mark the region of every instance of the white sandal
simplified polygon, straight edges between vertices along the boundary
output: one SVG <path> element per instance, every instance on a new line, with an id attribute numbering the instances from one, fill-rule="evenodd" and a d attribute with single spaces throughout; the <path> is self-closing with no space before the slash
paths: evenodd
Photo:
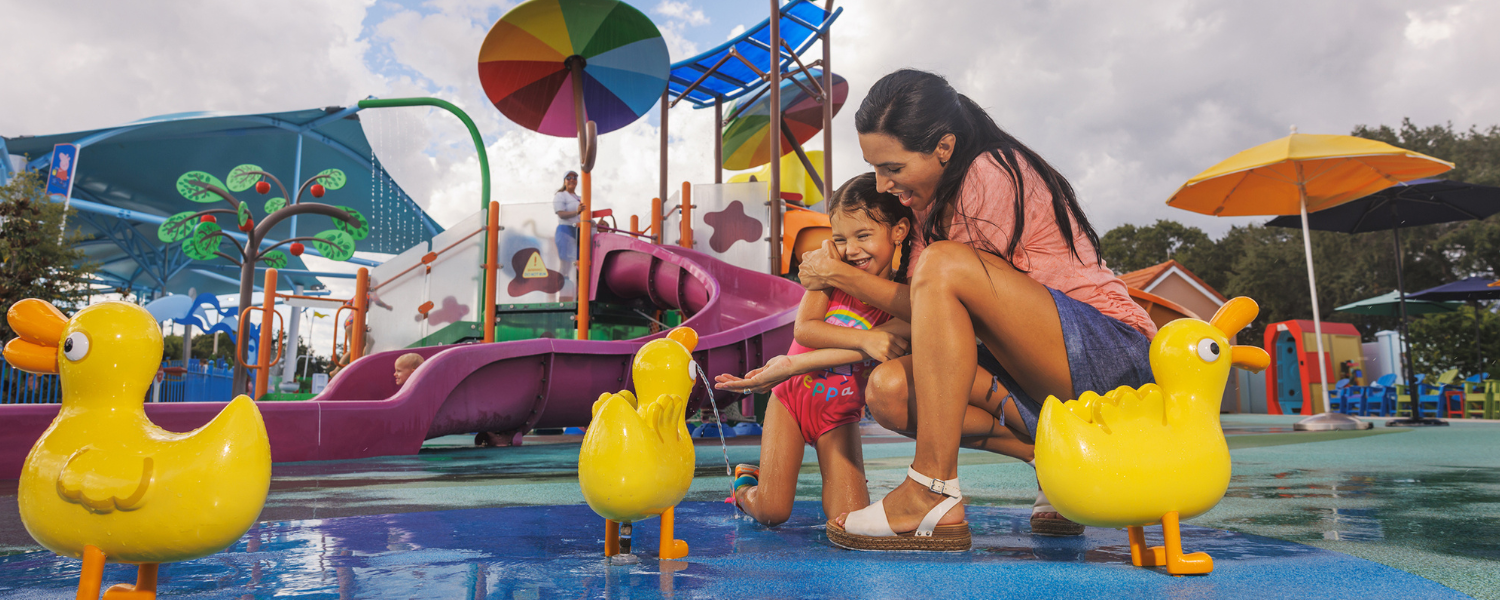
<path id="1" fill-rule="evenodd" d="M 830 519 L 827 525 L 827 533 L 831 542 L 846 549 L 872 551 L 914 551 L 959 552 L 970 550 L 972 542 L 968 521 L 950 525 L 937 525 L 938 521 L 963 500 L 957 479 L 940 480 L 927 477 L 909 467 L 907 476 L 932 492 L 945 496 L 944 500 L 926 514 L 916 530 L 897 534 L 891 529 L 883 507 L 883 500 L 848 514 L 845 527 Z"/>
<path id="2" fill-rule="evenodd" d="M 1034 503 L 1030 523 L 1032 534 L 1055 537 L 1065 537 L 1082 535 L 1084 531 L 1084 526 L 1061 516 L 1051 504 L 1044 492 L 1040 491 Z M 1054 513 L 1060 515 L 1057 517 L 1042 518 L 1037 515 L 1044 513 Z"/>

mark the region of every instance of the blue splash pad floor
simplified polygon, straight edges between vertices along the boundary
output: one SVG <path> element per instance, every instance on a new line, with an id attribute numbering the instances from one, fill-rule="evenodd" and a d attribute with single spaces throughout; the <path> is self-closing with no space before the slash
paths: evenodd
<path id="1" fill-rule="evenodd" d="M 655 519 L 636 525 L 635 548 L 640 564 L 608 567 L 602 557 L 603 521 L 584 505 L 467 509 L 262 523 L 229 550 L 199 560 L 162 566 L 160 596 L 175 598 L 630 598 L 914 598 L 934 595 L 945 598 L 1045 597 L 1054 598 L 1140 597 L 1145 598 L 1465 598 L 1463 594 L 1421 577 L 1371 561 L 1294 542 L 1201 527 L 1183 526 L 1187 551 L 1205 551 L 1215 558 L 1215 572 L 1203 577 L 1172 577 L 1161 571 L 1132 567 L 1124 530 L 1091 528 L 1079 539 L 1030 536 L 1026 509 L 974 506 L 968 512 L 975 535 L 973 551 L 956 554 L 887 554 L 844 551 L 828 543 L 818 503 L 798 502 L 791 521 L 774 529 L 763 528 L 721 503 L 689 502 L 678 506 L 678 536 L 689 543 L 692 553 L 681 561 L 654 559 L 659 525 Z M 0 598 L 73 598 L 79 562 L 41 551 L 0 557 Z M 134 567 L 111 564 L 105 572 L 106 585 L 134 580 Z M 1148 528 L 1148 543 L 1160 544 L 1160 528 Z"/>

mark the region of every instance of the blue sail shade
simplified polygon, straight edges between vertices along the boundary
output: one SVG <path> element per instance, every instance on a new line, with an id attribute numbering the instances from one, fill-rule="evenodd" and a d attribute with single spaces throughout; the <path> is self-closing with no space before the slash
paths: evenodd
<path id="1" fill-rule="evenodd" d="M 370 221 L 372 233 L 355 245 L 359 252 L 397 253 L 443 230 L 392 180 L 373 153 L 354 108 L 330 107 L 286 112 L 239 115 L 214 112 L 192 112 L 153 117 L 115 127 L 49 135 L 0 138 L 10 154 L 26 156 L 28 169 L 46 169 L 54 144 L 73 143 L 81 146 L 72 198 L 79 211 L 67 225 L 95 238 L 83 245 L 89 261 L 102 264 L 99 275 L 107 283 L 123 288 L 154 291 L 228 293 L 238 290 L 239 271 L 226 260 L 192 261 L 182 255 L 181 244 L 162 244 L 155 233 L 161 219 L 183 211 L 230 207 L 226 203 L 198 204 L 181 197 L 175 186 L 178 176 L 187 171 L 204 171 L 223 179 L 235 165 L 254 164 L 277 176 L 294 195 L 299 155 L 302 181 L 332 167 L 345 172 L 347 184 L 316 199 L 306 194 L 303 200 L 353 207 Z M 298 216 L 296 236 L 309 236 L 334 227 L 328 216 Z M 263 218 L 265 201 L 282 194 L 275 189 L 265 196 L 249 190 L 234 195 L 252 207 L 255 219 Z M 303 274 L 286 277 L 287 282 L 315 289 L 323 286 L 313 274 Z M 267 239 L 280 240 L 293 236 L 289 218 L 274 228 Z M 301 259 L 292 256 L 286 270 L 306 269 Z"/>
<path id="2" fill-rule="evenodd" d="M 699 55 L 673 64 L 668 81 L 668 93 L 672 98 L 682 97 L 685 90 L 717 65 L 717 69 L 684 97 L 698 109 L 712 106 L 716 98 L 722 101 L 732 100 L 748 94 L 764 84 L 762 77 L 738 59 L 730 58 L 719 64 L 732 49 L 763 72 L 768 69 L 770 60 L 770 20 L 769 18 L 734 39 Z M 780 35 L 797 56 L 806 51 L 843 11 L 839 8 L 830 13 L 807 0 L 793 0 L 781 7 Z M 794 61 L 784 54 L 779 69 L 785 73 Z"/>

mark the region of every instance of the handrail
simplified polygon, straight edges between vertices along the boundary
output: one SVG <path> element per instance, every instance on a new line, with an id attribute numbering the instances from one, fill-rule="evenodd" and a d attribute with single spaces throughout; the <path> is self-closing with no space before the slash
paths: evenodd
<path id="1" fill-rule="evenodd" d="M 466 241 L 477 235 L 486 231 L 485 227 L 475 230 L 440 250 L 429 252 L 417 263 L 388 278 L 371 288 L 371 291 L 377 291 L 388 284 L 400 279 L 403 276 L 420 266 L 429 265 L 436 260 L 437 256 L 449 251 Z M 505 229 L 501 226 L 499 229 Z"/>

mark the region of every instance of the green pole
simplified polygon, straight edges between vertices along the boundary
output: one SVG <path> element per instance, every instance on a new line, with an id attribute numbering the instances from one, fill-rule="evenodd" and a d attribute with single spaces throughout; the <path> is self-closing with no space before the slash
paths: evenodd
<path id="1" fill-rule="evenodd" d="M 466 127 L 474 143 L 478 157 L 482 181 L 481 210 L 488 210 L 490 201 L 490 175 L 487 154 L 481 135 L 471 118 L 461 109 L 449 102 L 437 98 L 425 97 L 381 99 L 372 97 L 358 102 L 357 106 L 362 109 L 397 107 L 432 106 L 444 109 L 456 116 Z M 481 308 L 487 306 L 486 301 L 493 303 L 494 299 L 485 298 L 487 286 L 487 275 L 482 271 L 480 293 Z M 486 232 L 485 245 L 489 243 Z"/>

